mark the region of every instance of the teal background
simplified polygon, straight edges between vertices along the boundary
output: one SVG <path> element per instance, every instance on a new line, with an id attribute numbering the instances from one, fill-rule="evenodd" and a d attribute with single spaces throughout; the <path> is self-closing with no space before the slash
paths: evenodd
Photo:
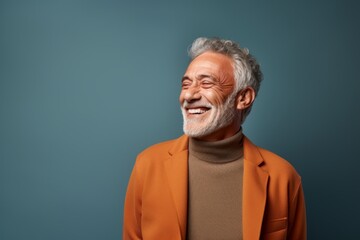
<path id="1" fill-rule="evenodd" d="M 178 104 L 180 80 L 188 62 L 186 50 L 195 38 L 201 36 L 218 36 L 238 41 L 255 55 L 261 64 L 265 79 L 252 112 L 244 126 L 244 131 L 253 142 L 277 153 L 290 161 L 302 176 L 307 204 L 308 228 L 309 239 L 359 239 L 360 192 L 359 187 L 359 109 L 359 59 L 360 55 L 359 4 L 355 1 L 98 1 L 75 1 L 0 1 L 0 240 L 83 239 L 121 239 L 123 204 L 127 183 L 136 155 L 149 145 L 179 136 L 182 132 L 182 120 Z"/>

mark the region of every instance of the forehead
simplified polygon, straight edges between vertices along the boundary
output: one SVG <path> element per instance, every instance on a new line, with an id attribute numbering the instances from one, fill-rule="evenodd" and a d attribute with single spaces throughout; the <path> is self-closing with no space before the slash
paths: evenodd
<path id="1" fill-rule="evenodd" d="M 186 74 L 202 74 L 203 71 L 211 73 L 217 75 L 227 75 L 227 77 L 229 77 L 233 78 L 233 63 L 231 58 L 225 55 L 219 53 L 209 52 L 205 52 L 200 55 L 193 60 L 189 65 L 186 71 Z"/>

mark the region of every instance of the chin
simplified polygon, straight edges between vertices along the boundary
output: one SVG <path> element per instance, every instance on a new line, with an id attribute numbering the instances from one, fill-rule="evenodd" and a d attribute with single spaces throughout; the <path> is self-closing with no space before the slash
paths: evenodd
<path id="1" fill-rule="evenodd" d="M 192 124 L 186 123 L 187 122 L 185 119 L 183 129 L 184 133 L 190 137 L 202 137 L 207 135 L 211 133 L 208 129 L 210 129 L 206 126 L 200 127 L 188 126 Z"/>
<path id="2" fill-rule="evenodd" d="M 183 129 L 184 132 L 187 136 L 196 138 L 203 137 L 207 136 L 219 130 L 225 126 L 220 126 L 214 122 L 212 122 L 202 126 L 193 126 L 196 124 L 187 123 L 186 119 L 184 122 Z"/>

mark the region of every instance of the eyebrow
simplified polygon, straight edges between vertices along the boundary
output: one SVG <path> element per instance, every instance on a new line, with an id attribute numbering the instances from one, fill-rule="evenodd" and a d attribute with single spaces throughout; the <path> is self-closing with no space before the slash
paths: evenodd
<path id="1" fill-rule="evenodd" d="M 189 80 L 191 79 L 187 76 L 183 76 L 181 80 L 183 82 L 185 80 Z"/>
<path id="2" fill-rule="evenodd" d="M 209 78 L 214 81 L 218 80 L 217 79 L 215 76 L 206 74 L 198 74 L 200 75 L 196 75 L 195 78 L 199 80 L 203 79 L 204 78 Z M 192 79 L 188 76 L 186 74 L 183 78 L 182 76 L 182 81 L 186 80 L 190 80 Z"/>

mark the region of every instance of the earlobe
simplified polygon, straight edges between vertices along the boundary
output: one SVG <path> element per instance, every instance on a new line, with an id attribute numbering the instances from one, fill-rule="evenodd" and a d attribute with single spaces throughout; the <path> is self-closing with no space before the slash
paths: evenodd
<path id="1" fill-rule="evenodd" d="M 255 99 L 255 93 L 254 89 L 250 87 L 247 87 L 243 89 L 238 93 L 237 98 L 236 100 L 237 104 L 236 106 L 238 110 L 243 110 L 247 108 L 251 107 L 251 106 Z"/>

